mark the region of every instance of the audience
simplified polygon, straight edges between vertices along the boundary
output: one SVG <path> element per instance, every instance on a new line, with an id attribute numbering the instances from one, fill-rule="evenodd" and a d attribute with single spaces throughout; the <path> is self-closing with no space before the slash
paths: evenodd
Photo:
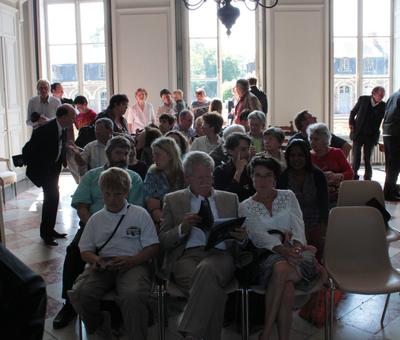
<path id="1" fill-rule="evenodd" d="M 222 143 L 214 149 L 210 154 L 211 158 L 213 158 L 216 167 L 220 165 L 229 161 L 229 157 L 224 148 L 224 143 Z M 224 142 L 227 138 L 228 138 L 228 136 L 235 132 L 245 133 L 245 129 L 242 125 L 234 124 L 233 125 L 227 126 L 223 131 L 222 137 Z"/>
<path id="2" fill-rule="evenodd" d="M 184 110 L 180 112 L 178 119 L 178 123 L 174 128 L 174 130 L 180 131 L 185 137 L 188 141 L 189 143 L 196 134 L 195 131 L 192 127 L 194 118 L 193 113 L 189 110 Z"/>
<path id="3" fill-rule="evenodd" d="M 311 157 L 307 144 L 302 139 L 296 139 L 291 141 L 286 150 L 285 156 L 287 161 L 287 169 L 282 173 L 277 182 L 277 188 L 282 189 L 288 189 L 295 193 L 301 209 L 304 223 L 307 242 L 317 248 L 317 258 L 321 259 L 323 252 L 323 247 L 326 227 L 328 219 L 328 209 L 329 203 L 327 181 L 323 172 L 312 164 Z"/>
<path id="4" fill-rule="evenodd" d="M 101 311 L 101 300 L 108 291 L 115 290 L 117 295 L 116 301 L 120 308 L 122 317 L 129 339 L 146 339 L 148 326 L 149 314 L 147 303 L 152 289 L 151 260 L 158 254 L 159 242 L 155 228 L 147 211 L 141 207 L 128 204 L 127 199 L 132 186 L 130 175 L 123 169 L 112 167 L 102 173 L 99 179 L 99 185 L 105 206 L 89 218 L 79 243 L 79 247 L 82 259 L 89 265 L 74 285 L 71 295 L 71 301 L 75 309 L 79 311 L 89 335 L 95 333 L 101 338 L 112 339 L 111 326 L 111 317 L 109 312 Z"/>
<path id="5" fill-rule="evenodd" d="M 142 161 L 149 167 L 153 164 L 151 145 L 154 140 L 162 136 L 161 132 L 158 129 L 150 127 L 146 127 L 140 134 L 136 136 L 136 150 L 138 158 Z"/>
<path id="6" fill-rule="evenodd" d="M 176 113 L 174 109 L 174 103 L 172 99 L 172 95 L 170 91 L 167 89 L 162 89 L 160 92 L 160 97 L 162 101 L 162 105 L 159 106 L 157 110 L 157 115 L 158 119 L 162 114 L 167 114 L 176 115 Z"/>
<path id="7" fill-rule="evenodd" d="M 282 150 L 282 145 L 285 139 L 285 135 L 282 129 L 277 127 L 271 127 L 263 132 L 263 139 L 264 151 L 259 155 L 263 155 L 266 157 L 270 157 L 277 161 L 280 165 L 282 171 L 286 169 L 286 161 L 284 152 Z"/>
<path id="8" fill-rule="evenodd" d="M 106 110 L 98 114 L 97 119 L 104 118 L 108 118 L 112 120 L 114 125 L 113 124 L 113 129 L 114 135 L 119 134 L 128 134 L 128 127 L 126 119 L 125 120 L 124 115 L 128 107 L 129 99 L 125 94 L 114 94 L 110 99 L 109 104 Z"/>
<path id="9" fill-rule="evenodd" d="M 135 92 L 135 96 L 136 102 L 133 106 L 128 109 L 126 113 L 126 118 L 128 125 L 128 129 L 130 134 L 136 134 L 137 130 L 141 130 L 150 124 L 156 124 L 155 113 L 152 105 L 147 100 L 148 94 L 145 88 L 138 88 Z"/>
<path id="10" fill-rule="evenodd" d="M 183 99 L 183 91 L 179 89 L 178 89 L 174 91 L 173 92 L 173 98 L 175 103 L 174 110 L 178 116 L 182 110 L 187 110 L 188 108 L 187 104 L 186 103 Z"/>
<path id="11" fill-rule="evenodd" d="M 214 185 L 217 190 L 222 190 L 234 193 L 236 193 L 240 202 L 254 194 L 254 189 L 252 185 L 251 179 L 247 173 L 246 168 L 250 158 L 250 145 L 251 141 L 250 137 L 245 134 L 234 132 L 225 141 L 224 146 L 226 151 L 230 157 L 228 162 L 222 164 L 215 168 L 214 175 Z"/>
<path id="12" fill-rule="evenodd" d="M 192 138 L 192 141 L 199 137 L 201 137 L 205 135 L 203 127 L 204 123 L 204 121 L 203 116 L 200 116 L 196 118 L 194 124 L 195 133 L 195 137 Z"/>
<path id="13" fill-rule="evenodd" d="M 38 95 L 31 98 L 28 103 L 27 115 L 26 124 L 35 128 L 44 124 L 48 121 L 56 117 L 56 112 L 58 107 L 62 105 L 59 99 L 49 94 L 50 90 L 50 83 L 46 80 L 42 79 L 37 82 L 36 87 Z"/>
<path id="14" fill-rule="evenodd" d="M 189 144 L 185 136 L 180 132 L 176 130 L 172 130 L 172 131 L 167 132 L 165 136 L 174 139 L 175 141 L 179 147 L 180 148 L 181 158 L 188 152 L 189 148 Z"/>
<path id="15" fill-rule="evenodd" d="M 271 339 L 274 325 L 276 322 L 279 339 L 289 339 L 292 319 L 294 296 L 294 286 L 299 282 L 306 284 L 313 280 L 318 274 L 316 267 L 316 262 L 313 252 L 307 248 L 301 209 L 295 195 L 289 190 L 275 190 L 275 185 L 280 173 L 280 166 L 273 158 L 255 157 L 250 164 L 250 173 L 256 193 L 240 204 L 240 215 L 246 217 L 245 226 L 250 240 L 256 249 L 256 255 L 257 270 L 254 274 L 254 284 L 263 286 L 266 290 L 265 299 L 265 316 L 263 330 L 258 339 L 265 340 Z"/>
<path id="16" fill-rule="evenodd" d="M 192 102 L 192 110 L 195 119 L 203 114 L 208 112 L 209 107 L 210 103 L 207 98 L 205 90 L 202 88 L 198 88 L 195 92 L 195 94 L 196 100 Z"/>
<path id="17" fill-rule="evenodd" d="M 209 112 L 216 112 L 222 115 L 223 105 L 222 101 L 220 99 L 216 98 L 214 98 L 210 103 Z"/>
<path id="18" fill-rule="evenodd" d="M 250 92 L 249 88 L 249 84 L 248 80 L 244 79 L 239 79 L 236 83 L 236 90 L 239 97 L 239 100 L 236 105 L 235 110 L 235 123 L 239 123 L 239 119 L 241 114 L 244 110 L 250 110 L 250 112 L 257 110 L 261 110 L 262 108 L 260 102 L 256 96 Z"/>
<path id="19" fill-rule="evenodd" d="M 251 143 L 254 148 L 256 153 L 263 151 L 263 132 L 265 128 L 266 122 L 266 118 L 264 113 L 256 110 L 256 111 L 251 112 L 248 116 L 249 126 L 250 130 L 249 131 L 249 135 L 251 138 Z"/>
<path id="20" fill-rule="evenodd" d="M 106 155 L 105 148 L 108 141 L 112 138 L 113 130 L 113 122 L 108 118 L 101 118 L 96 121 L 95 126 L 95 130 L 96 140 L 89 143 L 83 148 L 82 152 L 76 145 L 72 144 L 69 145 L 69 149 L 73 152 L 75 156 L 75 160 L 79 168 L 79 173 L 82 177 L 88 170 L 102 166 L 104 166 L 107 160 Z"/>
<path id="21" fill-rule="evenodd" d="M 294 139 L 302 139 L 308 144 L 310 149 L 311 149 L 309 142 L 309 137 L 307 133 L 308 126 L 317 122 L 317 118 L 307 110 L 303 110 L 296 115 L 295 120 L 295 125 L 298 131 L 297 133 L 290 137 L 289 142 Z M 341 149 L 346 157 L 347 158 L 352 148 L 350 144 L 343 139 L 331 133 L 331 139 L 330 146 L 336 148 Z"/>
<path id="22" fill-rule="evenodd" d="M 223 119 L 221 115 L 217 113 L 207 113 L 196 119 L 202 118 L 204 121 L 203 128 L 205 135 L 197 138 L 192 142 L 190 150 L 193 151 L 202 151 L 208 154 L 212 152 L 216 147 L 223 143 L 222 139 L 219 135 L 222 128 L 223 123 Z"/>
<path id="23" fill-rule="evenodd" d="M 79 95 L 74 99 L 73 103 L 78 111 L 79 112 L 76 118 L 75 122 L 75 126 L 78 130 L 82 128 L 83 127 L 89 126 L 94 124 L 97 115 L 95 111 L 94 111 L 88 107 L 88 102 L 86 98 L 86 97 Z"/>
<path id="24" fill-rule="evenodd" d="M 184 175 L 188 188 L 165 195 L 163 213 L 161 221 L 160 242 L 165 252 L 164 271 L 184 293 L 188 299 L 186 306 L 178 326 L 178 330 L 186 340 L 193 339 L 220 339 L 227 296 L 224 288 L 233 280 L 235 268 L 234 264 L 233 251 L 237 244 L 231 241 L 224 241 L 209 249 L 205 250 L 206 240 L 206 235 L 202 228 L 202 220 L 197 214 L 202 204 L 215 219 L 238 217 L 238 200 L 236 195 L 215 190 L 212 188 L 214 161 L 204 152 L 188 152 L 183 161 Z M 245 237 L 244 230 L 237 230 L 234 237 L 242 242 Z"/>
<path id="25" fill-rule="evenodd" d="M 175 124 L 176 120 L 175 115 L 167 114 L 162 114 L 159 118 L 159 129 L 163 135 L 172 130 Z"/>
<path id="26" fill-rule="evenodd" d="M 149 167 L 144 161 L 140 160 L 137 159 L 136 147 L 134 139 L 130 139 L 131 147 L 131 151 L 129 157 L 128 165 L 128 169 L 133 171 L 137 173 L 141 178 L 143 180 L 144 180 L 147 173 Z"/>
<path id="27" fill-rule="evenodd" d="M 151 146 L 153 154 L 154 163 L 149 169 L 145 178 L 144 183 L 145 200 L 146 206 L 156 226 L 159 228 L 162 214 L 162 205 L 164 197 L 167 193 L 182 189 L 184 186 L 182 164 L 180 150 L 175 140 L 169 137 L 160 137 L 153 142 Z"/>
<path id="28" fill-rule="evenodd" d="M 64 261 L 62 295 L 66 302 L 53 321 L 53 328 L 57 329 L 65 327 L 74 317 L 75 313 L 69 300 L 67 293 L 71 289 L 76 278 L 83 272 L 85 265 L 80 256 L 78 244 L 86 224 L 90 216 L 103 208 L 104 202 L 102 194 L 99 185 L 99 178 L 101 173 L 108 168 L 113 167 L 127 168 L 131 145 L 127 138 L 121 136 L 117 136 L 109 140 L 106 147 L 107 162 L 105 166 L 96 168 L 89 171 L 83 176 L 72 198 L 71 206 L 77 210 L 77 214 L 80 220 L 79 225 L 80 227 L 73 239 L 66 249 L 66 256 Z M 137 205 L 143 206 L 143 183 L 139 175 L 132 171 L 128 170 L 127 171 L 131 178 L 132 185 L 127 199 L 129 203 Z"/>
<path id="29" fill-rule="evenodd" d="M 327 179 L 329 192 L 330 203 L 333 204 L 337 201 L 338 192 L 340 184 L 343 180 L 349 180 L 353 179 L 353 171 L 342 150 L 329 146 L 331 137 L 331 133 L 326 125 L 322 123 L 317 123 L 309 126 L 307 131 L 310 139 L 311 149 L 311 157 L 312 163 L 320 168 L 324 172 Z"/>

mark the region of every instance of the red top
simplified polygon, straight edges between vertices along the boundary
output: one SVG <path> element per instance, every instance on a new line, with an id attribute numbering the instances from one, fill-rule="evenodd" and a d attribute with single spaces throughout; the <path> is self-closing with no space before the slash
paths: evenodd
<path id="1" fill-rule="evenodd" d="M 339 173 L 343 174 L 345 180 L 352 180 L 354 175 L 353 171 L 344 154 L 341 149 L 330 147 L 328 153 L 321 157 L 317 157 L 312 151 L 311 156 L 312 163 L 318 167 L 323 171 L 331 171 L 335 173 Z"/>
<path id="2" fill-rule="evenodd" d="M 79 129 L 83 127 L 91 125 L 94 123 L 96 116 L 96 112 L 92 111 L 94 110 L 89 109 L 89 111 L 85 113 L 81 112 L 77 115 L 75 122 L 75 125 L 77 129 Z"/>

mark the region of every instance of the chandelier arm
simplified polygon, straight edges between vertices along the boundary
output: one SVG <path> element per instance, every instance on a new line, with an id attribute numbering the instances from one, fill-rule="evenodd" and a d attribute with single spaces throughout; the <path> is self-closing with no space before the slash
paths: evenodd
<path id="1" fill-rule="evenodd" d="M 256 3 L 255 5 L 255 9 L 259 6 L 263 8 L 268 9 L 275 7 L 278 3 L 279 0 L 275 0 L 273 4 L 268 6 L 269 5 L 266 5 L 262 4 L 262 0 L 250 0 L 248 1 Z M 251 10 L 247 5 L 245 6 L 250 10 Z M 247 1 L 248 0 L 244 0 L 245 4 Z"/>
<path id="2" fill-rule="evenodd" d="M 206 1 L 207 0 L 198 0 L 196 3 L 192 4 L 191 5 L 190 0 L 183 0 L 184 6 L 189 10 L 196 10 L 200 8 Z"/>

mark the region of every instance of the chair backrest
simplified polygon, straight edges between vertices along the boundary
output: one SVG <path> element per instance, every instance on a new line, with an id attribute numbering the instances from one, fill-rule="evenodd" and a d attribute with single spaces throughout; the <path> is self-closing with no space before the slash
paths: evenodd
<path id="1" fill-rule="evenodd" d="M 384 197 L 383 191 L 379 183 L 375 181 L 364 181 L 350 180 L 346 180 L 341 182 L 338 197 L 337 206 L 362 206 L 366 204 L 366 202 L 373 198 L 376 198 L 382 206 L 385 206 Z"/>
<path id="2" fill-rule="evenodd" d="M 366 206 L 352 206 L 350 207 L 336 207 L 331 210 L 329 217 L 324 250 L 324 264 L 330 276 L 335 277 L 335 274 L 342 273 L 354 274 L 375 271 L 381 271 L 391 267 L 388 251 L 384 221 L 380 213 L 377 209 Z"/>

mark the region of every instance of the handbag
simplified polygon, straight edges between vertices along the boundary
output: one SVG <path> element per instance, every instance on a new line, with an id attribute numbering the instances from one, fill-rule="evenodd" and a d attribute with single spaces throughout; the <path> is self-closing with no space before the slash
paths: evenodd
<path id="1" fill-rule="evenodd" d="M 109 237 L 100 247 L 96 248 L 95 253 L 98 256 L 100 252 L 109 242 L 115 234 L 117 230 L 122 222 L 125 216 L 125 215 L 126 214 L 122 215 L 116 226 L 113 231 Z M 128 210 L 130 206 L 128 203 L 127 210 Z"/>

